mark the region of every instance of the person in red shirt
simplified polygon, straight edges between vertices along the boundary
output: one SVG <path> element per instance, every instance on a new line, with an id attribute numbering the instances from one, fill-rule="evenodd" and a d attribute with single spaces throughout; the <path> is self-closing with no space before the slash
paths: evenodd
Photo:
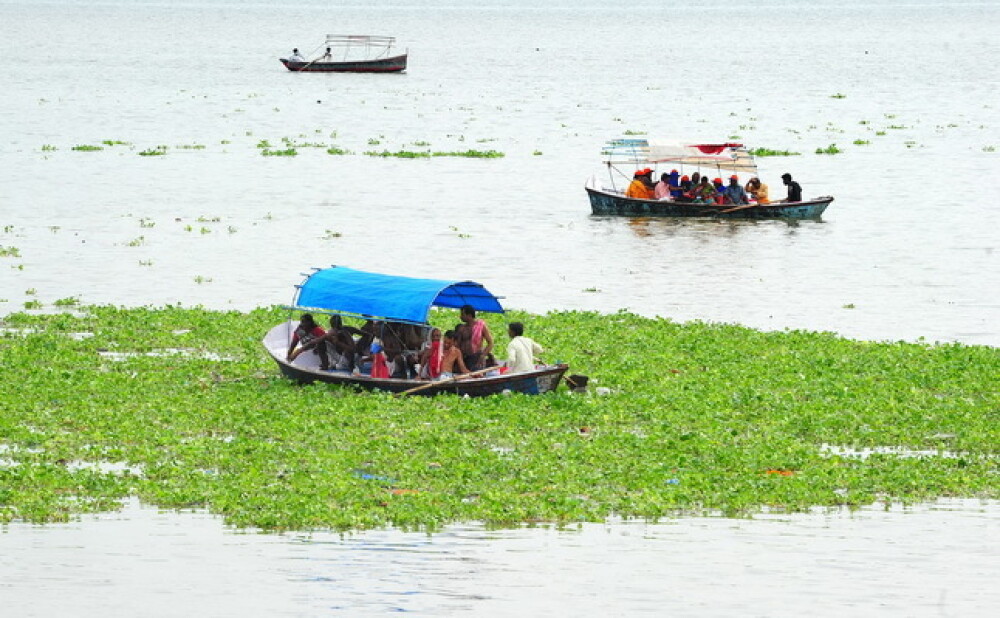
<path id="1" fill-rule="evenodd" d="M 306 313 L 301 316 L 299 325 L 294 331 L 286 357 L 289 362 L 294 361 L 303 351 L 312 350 L 320 357 L 320 370 L 326 370 L 330 369 L 325 338 L 326 333 L 324 329 L 317 324 L 311 314 Z"/>

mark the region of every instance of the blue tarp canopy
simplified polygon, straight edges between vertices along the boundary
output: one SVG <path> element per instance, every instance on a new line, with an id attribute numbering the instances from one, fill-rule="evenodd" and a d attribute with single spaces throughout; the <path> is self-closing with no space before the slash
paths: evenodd
<path id="1" fill-rule="evenodd" d="M 300 285 L 293 308 L 303 310 L 320 310 L 338 314 L 421 324 L 427 324 L 431 306 L 454 308 L 470 305 L 478 311 L 504 313 L 498 298 L 476 282 L 422 279 L 371 273 L 338 266 L 317 270 Z"/>

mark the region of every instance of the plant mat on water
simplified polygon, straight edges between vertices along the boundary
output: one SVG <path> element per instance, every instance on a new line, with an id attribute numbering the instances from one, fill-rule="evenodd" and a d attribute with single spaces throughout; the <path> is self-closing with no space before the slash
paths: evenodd
<path id="1" fill-rule="evenodd" d="M 590 392 L 526 396 L 399 398 L 323 384 L 302 387 L 282 377 L 259 343 L 265 330 L 288 317 L 285 311 L 267 308 L 246 313 L 175 307 L 149 308 L 79 306 L 66 313 L 7 315 L 0 326 L 3 398 L 0 402 L 0 521 L 62 522 L 81 513 L 116 509 L 127 495 L 166 508 L 205 508 L 237 526 L 278 530 L 399 528 L 433 530 L 451 522 L 480 521 L 492 526 L 600 521 L 612 516 L 654 519 L 690 513 L 747 516 L 766 508 L 788 511 L 927 500 L 943 496 L 997 498 L 1000 350 L 980 346 L 858 342 L 809 331 L 762 332 L 738 326 L 580 312 L 486 316 L 503 356 L 506 319 L 525 322 L 527 334 L 546 347 L 545 360 L 570 362 L 571 371 L 590 376 Z M 438 311 L 431 320 L 446 328 L 458 320 L 453 311 Z M 868 449 L 866 456 L 853 456 L 849 449 Z"/>

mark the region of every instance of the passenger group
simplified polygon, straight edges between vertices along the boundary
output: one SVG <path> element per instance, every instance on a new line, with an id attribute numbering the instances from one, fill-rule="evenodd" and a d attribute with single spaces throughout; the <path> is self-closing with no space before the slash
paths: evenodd
<path id="1" fill-rule="evenodd" d="M 460 321 L 453 329 L 443 332 L 439 329 L 398 322 L 368 320 L 360 329 L 345 325 L 340 315 L 331 315 L 329 331 L 317 324 L 311 314 L 303 314 L 292 335 L 286 358 L 291 362 L 307 351 L 317 355 L 321 371 L 343 371 L 380 378 L 435 380 L 449 379 L 469 373 L 490 377 L 508 372 L 532 371 L 544 349 L 524 334 L 524 326 L 519 321 L 508 324 L 507 361 L 499 364 L 493 355 L 494 339 L 486 322 L 477 317 L 474 307 L 465 304 L 460 311 Z"/>
<path id="2" fill-rule="evenodd" d="M 653 169 L 645 168 L 636 171 L 632 180 L 626 190 L 625 196 L 629 198 L 711 205 L 732 205 L 767 204 L 771 203 L 768 186 L 755 177 L 751 178 L 744 187 L 740 184 L 738 175 L 730 175 L 728 185 L 724 185 L 721 178 L 710 179 L 696 171 L 691 176 L 679 174 L 677 170 L 661 174 L 660 180 L 654 184 L 652 180 Z M 783 182 L 788 188 L 788 194 L 785 202 L 801 202 L 801 186 L 786 172 L 782 177 Z"/>

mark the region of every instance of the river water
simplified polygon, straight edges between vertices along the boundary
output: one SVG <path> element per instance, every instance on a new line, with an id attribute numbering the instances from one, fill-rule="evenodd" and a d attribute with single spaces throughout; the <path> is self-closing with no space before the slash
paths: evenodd
<path id="1" fill-rule="evenodd" d="M 238 309 L 289 302 L 303 272 L 333 263 L 403 275 L 480 280 L 511 307 L 541 312 L 560 309 L 628 310 L 675 319 L 734 322 L 765 329 L 825 330 L 855 338 L 1000 344 L 1000 240 L 990 188 L 1000 173 L 1000 78 L 992 68 L 1000 55 L 998 2 L 871 1 L 701 2 L 388 0 L 369 2 L 0 0 L 0 48 L 6 61 L 0 89 L 0 315 L 72 297 L 86 303 L 202 305 Z M 0 605 L 20 615 L 101 615 L 100 606 L 154 616 L 199 613 L 203 603 L 224 614 L 311 615 L 338 608 L 352 614 L 401 610 L 435 615 L 468 613 L 611 614 L 661 613 L 973 615 L 1000 603 L 986 576 L 996 574 L 996 505 L 957 503 L 909 514 L 816 515 L 760 521 L 682 520 L 666 524 L 589 526 L 574 532 L 531 530 L 492 532 L 459 527 L 429 538 L 386 531 L 337 539 L 238 535 L 205 514 L 162 514 L 135 504 L 119 514 L 62 526 L 11 526 L 0 537 Z M 809 195 L 836 196 L 821 222 L 658 221 L 591 217 L 583 182 L 599 169 L 601 143 L 627 134 L 693 141 L 736 141 L 802 155 L 759 159 L 761 177 L 781 196 L 780 173 L 791 172 Z M 307 75 L 287 73 L 277 60 L 295 46 L 312 53 L 327 33 L 392 34 L 411 55 L 403 75 Z M 364 151 L 498 151 L 503 159 L 365 157 Z M 263 141 L 276 149 L 300 143 L 297 157 L 261 156 Z M 195 591 L 180 601 L 171 592 L 179 587 Z M 101 151 L 72 150 L 108 141 Z M 814 154 L 834 143 L 840 154 Z M 164 156 L 138 156 L 164 145 Z M 330 145 L 353 154 L 327 155 Z"/>

